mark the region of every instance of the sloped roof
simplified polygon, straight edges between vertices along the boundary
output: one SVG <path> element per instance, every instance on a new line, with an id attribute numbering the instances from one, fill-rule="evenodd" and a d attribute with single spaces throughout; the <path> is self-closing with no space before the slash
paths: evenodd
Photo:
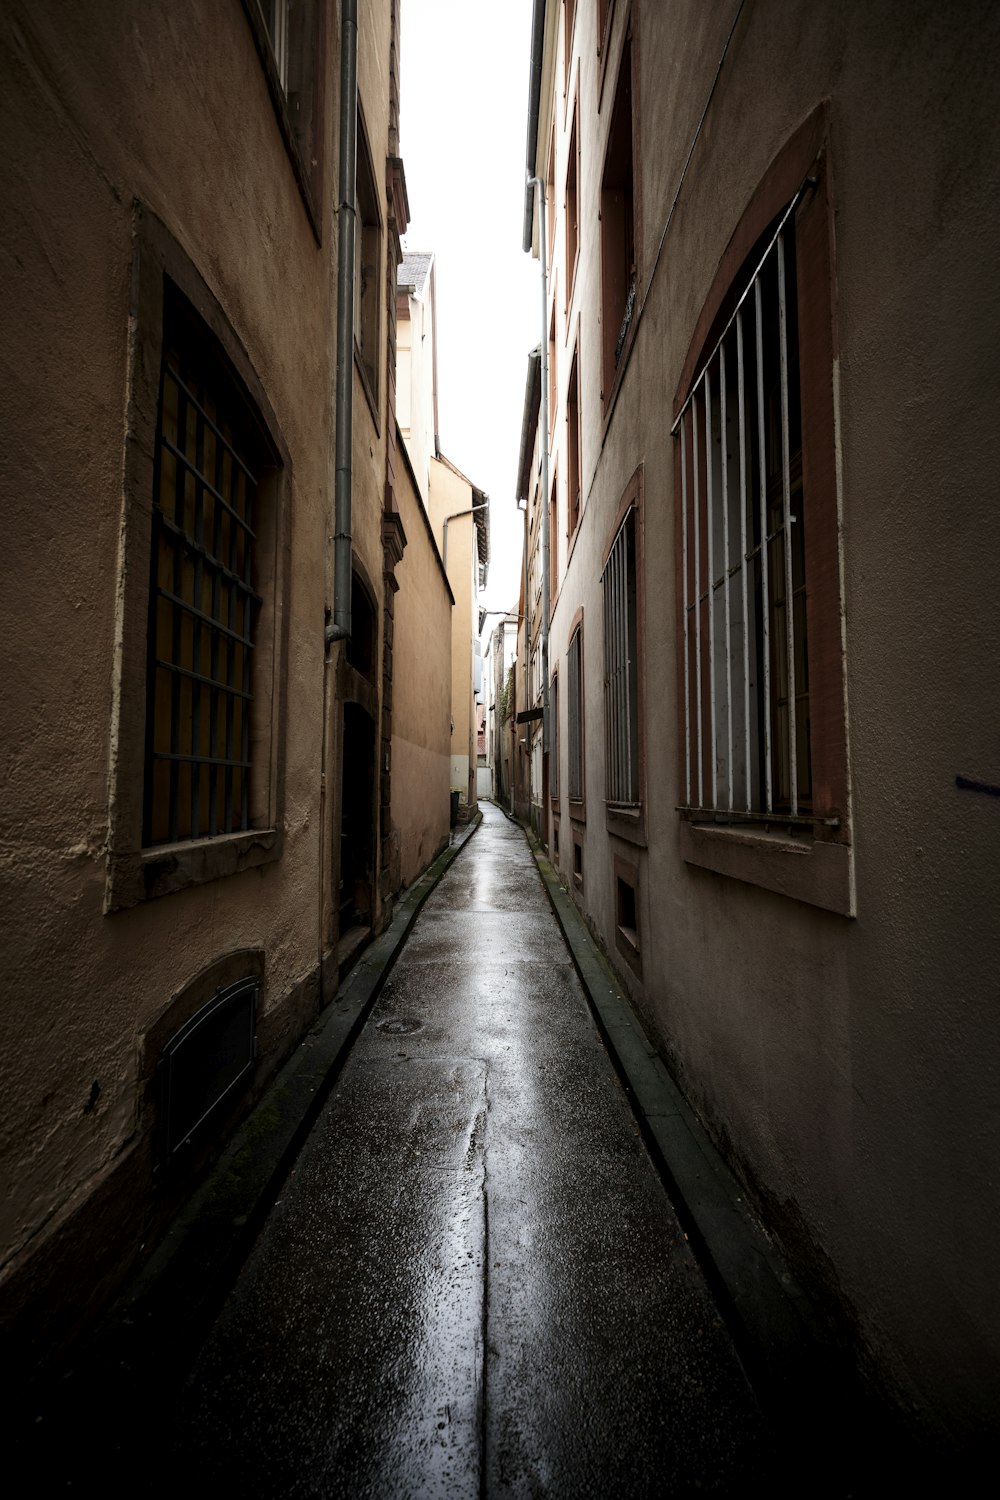
<path id="1" fill-rule="evenodd" d="M 477 529 L 478 560 L 484 567 L 488 567 L 490 555 L 490 525 L 489 496 L 479 488 L 451 461 L 440 451 L 436 456 L 437 460 L 471 487 L 472 497 L 471 507 L 474 511 L 473 519 Z"/>
<path id="2" fill-rule="evenodd" d="M 431 269 L 434 257 L 434 252 L 407 251 L 397 268 L 397 287 L 415 290 L 418 295 L 422 294 Z"/>

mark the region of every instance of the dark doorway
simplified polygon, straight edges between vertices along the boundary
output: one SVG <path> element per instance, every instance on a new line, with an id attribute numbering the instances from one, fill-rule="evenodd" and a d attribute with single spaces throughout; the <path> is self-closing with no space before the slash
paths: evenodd
<path id="1" fill-rule="evenodd" d="M 339 929 L 341 942 L 351 928 L 371 928 L 373 904 L 375 731 L 375 724 L 369 713 L 359 704 L 346 702 L 343 709 L 344 717 L 339 910 Z"/>

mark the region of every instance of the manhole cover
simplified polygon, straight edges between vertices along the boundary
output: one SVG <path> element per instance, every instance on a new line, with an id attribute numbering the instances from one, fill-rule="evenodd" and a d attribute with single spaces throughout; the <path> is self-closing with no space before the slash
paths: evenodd
<path id="1" fill-rule="evenodd" d="M 377 1028 L 391 1034 L 409 1034 L 414 1033 L 422 1029 L 422 1023 L 415 1018 L 401 1017 L 393 1017 L 377 1023 Z"/>

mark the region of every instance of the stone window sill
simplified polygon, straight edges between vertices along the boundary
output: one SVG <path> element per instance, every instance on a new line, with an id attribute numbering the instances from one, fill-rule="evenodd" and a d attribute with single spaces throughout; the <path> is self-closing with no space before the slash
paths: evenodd
<path id="1" fill-rule="evenodd" d="M 767 889 L 793 899 L 850 917 L 856 916 L 852 846 L 740 825 L 699 824 L 683 821 L 679 825 L 680 852 L 684 862 Z"/>
<path id="2" fill-rule="evenodd" d="M 276 828 L 245 831 L 204 839 L 161 845 L 109 857 L 105 908 L 107 912 L 129 908 L 144 901 L 260 866 L 279 858 L 281 851 L 281 836 Z"/>

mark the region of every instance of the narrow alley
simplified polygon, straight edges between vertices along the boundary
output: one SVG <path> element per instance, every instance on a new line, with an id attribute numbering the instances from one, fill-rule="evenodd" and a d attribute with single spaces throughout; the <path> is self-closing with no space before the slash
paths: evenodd
<path id="1" fill-rule="evenodd" d="M 197 1363 L 184 1394 L 176 1444 L 182 1471 L 246 1494 L 634 1496 L 721 1489 L 769 1468 L 762 1419 L 596 1031 L 521 829 L 486 803 L 483 824 L 431 896 Z"/>

